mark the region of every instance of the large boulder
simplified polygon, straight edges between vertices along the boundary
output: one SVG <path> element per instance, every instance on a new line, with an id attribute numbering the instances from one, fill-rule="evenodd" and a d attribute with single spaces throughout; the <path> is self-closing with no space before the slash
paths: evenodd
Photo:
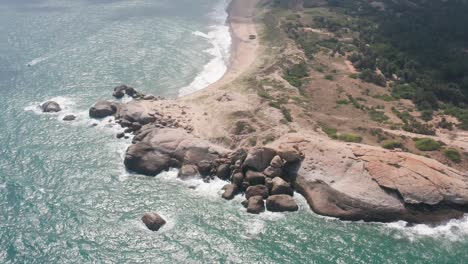
<path id="1" fill-rule="evenodd" d="M 222 193 L 222 198 L 226 199 L 227 200 L 232 200 L 238 192 L 239 191 L 239 187 L 237 185 L 233 184 L 228 184 L 223 187 L 224 191 L 223 195 Z"/>
<path id="2" fill-rule="evenodd" d="M 250 213 L 254 214 L 258 214 L 265 211 L 265 207 L 264 203 L 263 198 L 262 196 L 253 196 L 248 199 L 247 206 L 247 212 Z"/>
<path id="3" fill-rule="evenodd" d="M 282 194 L 293 195 L 293 190 L 290 185 L 290 184 L 285 181 L 281 178 L 279 177 L 275 177 L 272 181 L 272 183 L 271 194 L 274 195 Z"/>
<path id="4" fill-rule="evenodd" d="M 272 178 L 278 177 L 282 175 L 282 168 L 272 167 L 274 166 L 268 166 L 263 172 L 267 177 Z"/>
<path id="5" fill-rule="evenodd" d="M 43 112 L 58 112 L 62 110 L 60 106 L 57 102 L 53 101 L 47 101 L 41 105 L 41 108 Z"/>
<path id="6" fill-rule="evenodd" d="M 264 171 L 269 165 L 271 161 L 276 154 L 275 150 L 265 147 L 260 147 L 262 148 L 257 148 L 250 151 L 245 159 L 243 164 L 242 165 L 243 172 L 249 169 L 260 172 Z"/>
<path id="7" fill-rule="evenodd" d="M 119 109 L 117 116 L 121 119 L 131 123 L 138 123 L 142 125 L 148 124 L 156 121 L 153 110 L 140 103 L 137 101 L 133 101 L 122 105 Z"/>
<path id="8" fill-rule="evenodd" d="M 182 179 L 184 179 L 192 177 L 197 176 L 199 173 L 196 166 L 191 164 L 184 164 L 179 170 L 178 177 Z"/>
<path id="9" fill-rule="evenodd" d="M 135 172 L 150 176 L 155 176 L 160 173 L 169 169 L 171 164 L 171 157 L 155 148 L 147 143 L 142 142 L 132 145 L 127 149 L 124 161 L 126 168 Z"/>
<path id="10" fill-rule="evenodd" d="M 302 161 L 304 158 L 304 154 L 299 150 L 297 146 L 293 145 L 290 145 L 284 144 L 279 146 L 276 150 L 278 154 L 281 158 L 287 162 L 292 163 Z"/>
<path id="11" fill-rule="evenodd" d="M 270 165 L 271 167 L 278 168 L 282 168 L 284 164 L 284 162 L 280 156 L 277 155 L 271 160 Z"/>
<path id="12" fill-rule="evenodd" d="M 249 186 L 246 191 L 245 194 L 246 199 L 248 199 L 251 197 L 256 196 L 260 196 L 264 199 L 268 198 L 269 192 L 268 188 L 264 185 L 255 185 L 253 186 Z"/>
<path id="13" fill-rule="evenodd" d="M 89 116 L 93 118 L 102 118 L 113 115 L 116 111 L 117 109 L 116 105 L 110 102 L 106 101 L 98 101 L 96 104 L 89 109 Z"/>
<path id="14" fill-rule="evenodd" d="M 146 225 L 149 230 L 153 231 L 157 231 L 163 226 L 167 223 L 166 222 L 159 214 L 155 213 L 145 213 L 143 217 L 142 218 L 143 223 Z"/>
<path id="15" fill-rule="evenodd" d="M 262 173 L 254 171 L 248 170 L 245 175 L 245 180 L 251 185 L 265 184 L 265 177 Z"/>
<path id="16" fill-rule="evenodd" d="M 237 161 L 244 162 L 245 158 L 247 157 L 247 153 L 245 149 L 240 148 L 233 152 L 229 154 L 229 158 L 231 162 L 231 164 L 235 164 Z"/>
<path id="17" fill-rule="evenodd" d="M 125 164 L 130 170 L 147 175 L 153 176 L 171 167 L 179 168 L 182 164 L 196 166 L 198 172 L 203 175 L 211 170 L 211 164 L 221 157 L 227 155 L 228 150 L 213 145 L 209 142 L 200 139 L 188 133 L 182 129 L 143 127 L 133 139 L 134 144 L 128 148 L 125 158 Z"/>
<path id="18" fill-rule="evenodd" d="M 115 87 L 112 95 L 116 98 L 119 99 L 123 97 L 124 97 L 125 93 L 125 90 L 129 87 L 125 85 L 121 85 L 116 87 Z"/>
<path id="19" fill-rule="evenodd" d="M 298 206 L 293 197 L 283 194 L 279 194 L 281 195 L 270 195 L 266 201 L 266 208 L 270 211 L 275 212 L 296 211 L 298 210 Z"/>
<path id="20" fill-rule="evenodd" d="M 230 174 L 230 165 L 228 164 L 222 164 L 217 167 L 217 169 L 216 174 L 218 178 L 223 179 L 225 180 L 229 178 Z"/>
<path id="21" fill-rule="evenodd" d="M 238 185 L 239 187 L 242 183 L 244 179 L 244 177 L 242 173 L 238 172 L 239 173 L 234 173 L 231 177 L 231 181 L 232 183 Z"/>

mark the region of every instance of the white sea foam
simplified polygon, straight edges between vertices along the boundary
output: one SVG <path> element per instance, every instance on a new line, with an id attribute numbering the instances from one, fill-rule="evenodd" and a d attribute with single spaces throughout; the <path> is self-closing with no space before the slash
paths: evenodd
<path id="1" fill-rule="evenodd" d="M 40 57 L 36 58 L 27 63 L 28 66 L 33 66 L 50 58 L 48 57 Z"/>
<path id="2" fill-rule="evenodd" d="M 468 238 L 468 216 L 466 213 L 463 218 L 459 219 L 455 219 L 451 220 L 444 224 L 436 226 L 431 226 L 423 224 L 411 225 L 404 221 L 400 221 L 391 223 L 383 224 L 389 231 L 395 230 L 399 232 L 392 234 L 399 238 L 406 238 L 413 241 L 419 238 L 426 237 L 431 237 L 444 240 L 452 241 L 456 241 L 463 240 Z"/>
<path id="3" fill-rule="evenodd" d="M 75 100 L 74 99 L 67 97 L 59 96 L 40 102 L 34 102 L 25 107 L 24 110 L 29 111 L 31 111 L 37 114 L 42 114 L 54 116 L 58 116 L 66 112 L 68 112 L 72 111 L 76 104 Z M 57 113 L 46 113 L 42 112 L 41 107 L 41 105 L 48 101 L 54 101 L 58 103 L 62 109 L 63 110 Z"/>
<path id="4" fill-rule="evenodd" d="M 170 171 L 159 174 L 157 178 L 168 181 L 176 182 L 180 183 L 188 188 L 192 189 L 196 194 L 206 197 L 213 198 L 217 199 L 221 197 L 222 188 L 227 182 L 222 180 L 218 178 L 213 179 L 207 182 L 200 178 L 195 176 L 191 178 L 183 180 L 177 177 L 178 175 L 178 169 L 171 169 Z"/>
<path id="5" fill-rule="evenodd" d="M 181 88 L 179 92 L 179 96 L 187 95 L 202 89 L 221 79 L 227 70 L 227 65 L 229 61 L 232 38 L 231 38 L 229 26 L 225 24 L 228 15 L 226 11 L 228 1 L 223 0 L 214 10 L 213 14 L 217 24 L 210 27 L 210 32 L 205 33 L 198 31 L 191 33 L 197 36 L 204 38 L 210 41 L 212 48 L 205 50 L 206 53 L 210 54 L 212 58 L 203 68 L 203 69 L 188 86 Z"/>

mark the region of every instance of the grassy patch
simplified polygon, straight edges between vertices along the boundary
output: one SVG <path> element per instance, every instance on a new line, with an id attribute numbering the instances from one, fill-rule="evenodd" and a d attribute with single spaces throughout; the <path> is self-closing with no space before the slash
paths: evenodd
<path id="1" fill-rule="evenodd" d="M 442 145 L 441 143 L 434 140 L 430 138 L 423 138 L 415 140 L 415 144 L 416 148 L 422 151 L 434 151 L 440 149 Z"/>
<path id="2" fill-rule="evenodd" d="M 346 133 L 338 136 L 338 139 L 343 141 L 348 142 L 360 143 L 362 140 L 363 139 L 362 136 L 353 134 L 346 134 Z"/>
<path id="3" fill-rule="evenodd" d="M 386 149 L 392 149 L 399 148 L 403 148 L 403 146 L 401 142 L 392 140 L 387 141 L 383 142 L 382 147 Z"/>
<path id="4" fill-rule="evenodd" d="M 321 126 L 322 131 L 326 134 L 329 135 L 327 136 L 333 139 L 337 139 L 338 138 L 337 133 L 337 129 L 335 128 L 329 127 L 323 124 Z"/>
<path id="5" fill-rule="evenodd" d="M 381 123 L 382 123 L 388 120 L 389 118 L 384 112 L 378 111 L 374 109 L 371 109 L 368 113 L 369 116 L 371 120 Z"/>
<path id="6" fill-rule="evenodd" d="M 455 163 L 460 163 L 461 161 L 461 155 L 457 150 L 453 149 L 445 149 L 443 152 L 446 157 L 451 161 Z"/>
<path id="7" fill-rule="evenodd" d="M 284 79 L 293 86 L 296 87 L 301 87 L 303 83 L 302 79 L 309 76 L 307 67 L 305 63 L 300 63 L 294 65 L 290 68 L 286 70 L 285 74 L 283 76 Z"/>
<path id="8" fill-rule="evenodd" d="M 383 94 L 383 95 L 378 94 L 378 95 L 371 96 L 373 97 L 373 98 L 381 100 L 388 102 L 397 100 L 397 99 L 390 95 Z"/>
<path id="9" fill-rule="evenodd" d="M 281 111 L 286 121 L 291 122 L 292 122 L 293 118 L 292 120 L 292 117 L 290 113 L 290 110 L 283 106 L 282 108 L 281 106 Z"/>

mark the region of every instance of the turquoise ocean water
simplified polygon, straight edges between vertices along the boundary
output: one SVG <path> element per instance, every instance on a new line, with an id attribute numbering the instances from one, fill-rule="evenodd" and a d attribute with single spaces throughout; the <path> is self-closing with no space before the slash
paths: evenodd
<path id="1" fill-rule="evenodd" d="M 143 92 L 166 96 L 175 96 L 201 88 L 222 75 L 229 48 L 229 34 L 224 24 L 226 0 L 0 0 L 0 263 L 464 263 L 468 262 L 468 219 L 457 220 L 435 228 L 422 225 L 407 228 L 403 222 L 389 224 L 344 222 L 334 219 L 317 216 L 309 210 L 303 198 L 296 196 L 300 206 L 299 212 L 283 214 L 269 212 L 259 215 L 248 215 L 240 204 L 241 198 L 226 202 L 220 198 L 219 190 L 224 183 L 218 180 L 208 184 L 196 179 L 186 182 L 177 180 L 174 171 L 152 178 L 128 174 L 121 163 L 128 142 L 115 139 L 116 129 L 105 120 L 92 127 L 94 121 L 87 119 L 87 110 L 97 99 L 110 99 L 111 88 L 122 83 L 130 84 Z M 169 222 L 160 232 L 154 233 L 147 230 L 140 221 L 142 214 L 149 211 L 159 211 Z M 41 114 L 36 107 L 39 103 L 51 99 L 57 100 L 65 108 L 61 114 Z M 63 115 L 72 113 L 78 116 L 77 121 L 70 123 L 61 122 Z"/>

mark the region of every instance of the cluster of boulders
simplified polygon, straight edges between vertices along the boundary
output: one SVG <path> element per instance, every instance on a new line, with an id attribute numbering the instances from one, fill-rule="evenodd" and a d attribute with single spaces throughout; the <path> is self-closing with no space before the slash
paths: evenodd
<path id="1" fill-rule="evenodd" d="M 57 102 L 53 101 L 47 101 L 40 105 L 41 110 L 45 113 L 56 113 L 62 111 L 62 109 L 60 105 Z M 62 119 L 65 121 L 72 121 L 76 119 L 76 116 L 74 115 L 67 115 Z"/>
<path id="2" fill-rule="evenodd" d="M 242 149 L 231 154 L 230 179 L 231 183 L 224 186 L 223 198 L 228 200 L 233 199 L 236 194 L 243 193 L 246 200 L 242 202 L 242 205 L 247 208 L 247 212 L 257 214 L 265 211 L 265 203 L 267 210 L 275 212 L 293 211 L 297 211 L 298 207 L 293 197 L 293 187 L 297 172 L 304 157 L 302 153 L 297 149 L 292 147 L 275 149 L 263 147 L 254 149 L 247 154 Z M 217 171 L 225 169 L 220 166 Z"/>
<path id="3" fill-rule="evenodd" d="M 119 99 L 123 98 L 126 94 L 127 95 L 135 99 L 152 100 L 165 99 L 162 97 L 156 97 L 152 95 L 146 95 L 137 91 L 135 88 L 125 85 L 122 85 L 115 87 L 112 95 L 116 98 Z"/>
<path id="4" fill-rule="evenodd" d="M 123 85 L 114 88 L 113 96 L 120 99 L 126 94 L 137 100 L 135 101 L 124 104 L 116 102 L 105 101 L 103 100 L 99 101 L 89 109 L 89 116 L 93 118 L 103 118 L 111 116 L 115 117 L 117 123 L 126 130 L 117 134 L 117 138 L 128 138 L 129 133 L 138 134 L 145 125 L 158 128 L 182 128 L 190 133 L 193 131 L 193 127 L 186 125 L 181 125 L 176 119 L 169 115 L 165 115 L 161 112 L 153 110 L 149 110 L 139 103 L 138 100 L 162 100 L 165 98 L 161 97 L 157 97 L 150 95 L 145 95 L 137 91 L 134 88 Z"/>

